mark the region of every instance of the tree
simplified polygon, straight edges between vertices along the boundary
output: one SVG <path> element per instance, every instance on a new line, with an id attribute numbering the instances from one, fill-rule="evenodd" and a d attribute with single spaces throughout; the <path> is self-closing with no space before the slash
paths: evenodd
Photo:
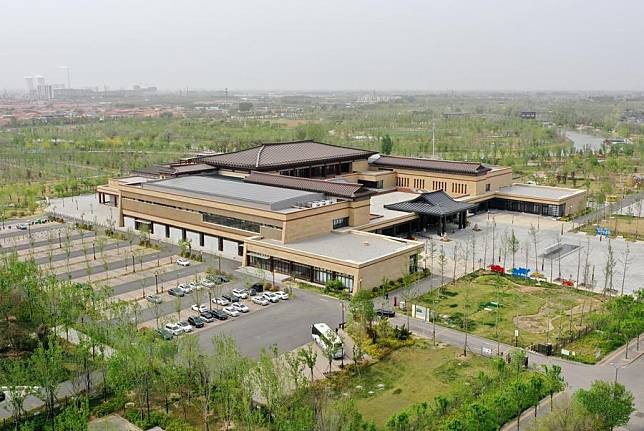
<path id="1" fill-rule="evenodd" d="M 520 243 L 518 239 L 515 234 L 514 230 L 512 230 L 511 235 L 507 237 L 507 247 L 511 253 L 512 255 L 512 267 L 515 268 L 515 257 L 517 252 L 519 251 Z"/>
<path id="2" fill-rule="evenodd" d="M 308 369 L 309 367 L 311 380 L 312 382 L 314 379 L 314 368 L 316 364 L 317 360 L 317 352 L 313 350 L 310 345 L 303 349 L 298 352 L 298 354 Z"/>
<path id="3" fill-rule="evenodd" d="M 606 260 L 605 264 L 603 268 L 604 278 L 604 283 L 603 294 L 607 295 L 609 291 L 613 289 L 613 275 L 615 270 L 616 262 L 613 251 L 610 238 L 608 241 L 607 250 Z"/>
<path id="4" fill-rule="evenodd" d="M 618 383 L 610 383 L 598 380 L 593 382 L 590 389 L 580 389 L 575 393 L 574 398 L 584 409 L 598 418 L 600 422 L 602 430 L 612 430 L 614 427 L 624 425 L 628 422 L 631 414 L 634 410 L 634 399 L 633 394 L 622 385 Z"/>
<path id="5" fill-rule="evenodd" d="M 56 394 L 58 386 L 65 378 L 64 357 L 63 349 L 56 336 L 52 335 L 46 340 L 46 344 L 41 343 L 30 358 L 31 371 L 33 374 L 36 385 L 39 386 L 41 391 L 52 427 L 55 427 L 54 421 L 55 415 L 55 406 L 57 401 Z"/>
<path id="6" fill-rule="evenodd" d="M 382 137 L 381 138 L 381 153 L 387 155 L 391 154 L 391 153 L 393 149 L 393 141 L 389 134 L 387 134 Z"/>
<path id="7" fill-rule="evenodd" d="M 24 412 L 24 404 L 26 397 L 34 392 L 31 388 L 30 384 L 32 377 L 28 365 L 21 361 L 7 361 L 7 365 L 4 373 L 0 374 L 8 396 L 8 401 L 12 408 L 12 413 L 14 420 L 16 431 Z"/>
<path id="8" fill-rule="evenodd" d="M 543 365 L 547 388 L 550 395 L 550 410 L 553 411 L 553 397 L 554 393 L 562 390 L 564 386 L 565 382 L 563 377 L 561 374 L 561 366 L 554 364 L 551 366 Z"/>
<path id="9" fill-rule="evenodd" d="M 351 298 L 349 305 L 349 310 L 355 322 L 361 325 L 366 330 L 371 332 L 373 320 L 375 319 L 376 315 L 373 302 L 370 293 L 365 289 L 358 289 L 356 293 Z"/>
<path id="10" fill-rule="evenodd" d="M 444 287 L 444 272 L 446 261 L 446 257 L 443 244 L 441 247 L 440 252 L 438 258 L 441 274 L 441 284 L 439 290 L 442 291 Z"/>

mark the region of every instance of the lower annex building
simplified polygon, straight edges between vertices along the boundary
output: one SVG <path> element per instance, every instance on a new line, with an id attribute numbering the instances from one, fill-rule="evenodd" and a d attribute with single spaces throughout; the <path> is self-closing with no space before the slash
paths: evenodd
<path id="1" fill-rule="evenodd" d="M 467 227 L 467 213 L 493 208 L 558 216 L 574 213 L 585 207 L 585 191 L 512 183 L 512 168 L 472 163 L 388 156 L 383 156 L 371 151 L 330 145 L 313 141 L 265 144 L 237 152 L 212 155 L 208 154 L 166 165 L 157 165 L 133 173 L 129 177 L 111 179 L 108 184 L 97 189 L 99 203 L 118 207 L 117 225 L 135 230 L 147 229 L 152 238 L 173 242 L 189 241 L 193 250 L 218 254 L 240 260 L 245 265 L 292 276 L 305 281 L 320 284 L 332 279 L 339 280 L 351 291 L 379 286 L 384 279 L 395 279 L 417 270 L 423 243 L 410 239 L 429 231 L 443 234 L 449 230 Z"/>

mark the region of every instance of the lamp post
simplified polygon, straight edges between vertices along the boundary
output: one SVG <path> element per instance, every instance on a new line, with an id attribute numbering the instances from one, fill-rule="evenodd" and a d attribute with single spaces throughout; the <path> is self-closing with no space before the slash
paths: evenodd
<path id="1" fill-rule="evenodd" d="M 92 245 L 93 251 L 93 260 L 96 260 L 95 246 L 94 242 Z"/>
<path id="2" fill-rule="evenodd" d="M 158 271 L 155 271 L 154 275 L 155 279 L 155 293 L 158 294 Z"/>

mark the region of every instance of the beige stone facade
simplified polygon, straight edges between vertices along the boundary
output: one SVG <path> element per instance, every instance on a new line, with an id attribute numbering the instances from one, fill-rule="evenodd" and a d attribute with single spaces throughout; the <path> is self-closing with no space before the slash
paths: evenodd
<path id="1" fill-rule="evenodd" d="M 309 281 L 320 283 L 318 271 L 325 276 L 341 277 L 353 289 L 378 287 L 384 278 L 397 279 L 410 271 L 422 248 L 420 243 L 373 234 L 402 224 L 415 222 L 419 216 L 415 213 L 400 213 L 393 217 L 382 217 L 370 212 L 372 191 L 349 198 L 331 198 L 319 207 L 294 206 L 278 211 L 246 204 L 233 196 L 226 199 L 149 188 L 136 183 L 136 178 L 110 180 L 109 184 L 97 188 L 100 202 L 118 207 L 119 218 L 114 223 L 123 227 L 127 220 L 135 227 L 142 222 L 163 230 L 168 239 L 186 238 L 188 231 L 199 244 L 192 244 L 199 250 L 221 252 L 226 247 L 246 265 L 256 263 L 286 266 L 301 276 L 303 270 Z M 349 172 L 337 173 L 334 177 L 359 187 L 359 183 L 374 190 L 419 192 L 443 190 L 452 197 L 464 202 L 484 205 L 495 200 L 519 201 L 523 204 L 537 203 L 546 206 L 556 206 L 559 211 L 565 207 L 565 214 L 576 213 L 585 207 L 585 192 L 573 190 L 548 197 L 547 193 L 522 194 L 512 190 L 512 170 L 508 167 L 484 167 L 472 173 L 460 166 L 461 170 L 444 168 L 374 167 L 366 158 L 349 161 Z M 249 175 L 249 170 L 219 167 L 218 174 L 238 184 Z M 289 167 L 287 175 L 296 175 L 300 172 L 314 173 L 315 165 L 305 168 Z M 328 238 L 340 240 L 346 247 L 334 250 Z M 165 234 L 156 232 L 157 236 L 163 238 Z"/>

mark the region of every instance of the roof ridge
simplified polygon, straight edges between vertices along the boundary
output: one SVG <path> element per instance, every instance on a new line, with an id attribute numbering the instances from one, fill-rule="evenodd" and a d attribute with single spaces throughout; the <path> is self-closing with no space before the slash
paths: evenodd
<path id="1" fill-rule="evenodd" d="M 255 167 L 259 167 L 259 163 L 260 161 L 261 155 L 265 147 L 265 145 L 262 145 L 259 149 L 256 156 L 256 160 Z"/>

